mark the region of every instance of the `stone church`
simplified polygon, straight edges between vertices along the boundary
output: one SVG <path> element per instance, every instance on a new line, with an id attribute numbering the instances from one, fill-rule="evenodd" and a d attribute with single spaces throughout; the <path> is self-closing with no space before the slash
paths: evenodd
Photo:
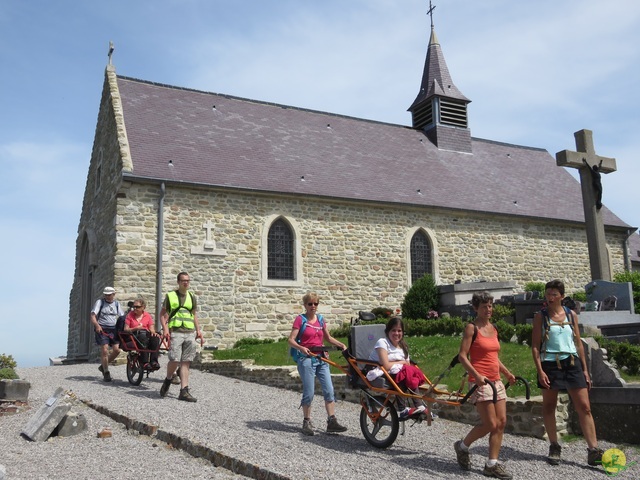
<path id="1" fill-rule="evenodd" d="M 105 286 L 115 286 L 122 304 L 142 294 L 156 318 L 164 293 L 176 286 L 176 275 L 183 270 L 190 274 L 207 346 L 229 347 L 241 337 L 278 338 L 288 335 L 303 294 L 311 289 L 321 295 L 320 309 L 332 327 L 347 321 L 358 311 L 377 307 L 398 308 L 412 282 L 429 272 L 439 285 L 480 281 L 512 281 L 520 289 L 526 282 L 562 278 L 571 292 L 591 281 L 580 184 L 544 149 L 472 137 L 469 126 L 468 99 L 454 84 L 432 26 L 422 78 L 414 101 L 410 104 L 411 126 L 397 125 L 140 80 L 118 75 L 110 61 L 107 67 L 77 237 L 75 275 L 70 297 L 68 359 L 83 361 L 97 356 L 88 311 Z M 630 266 L 627 239 L 633 229 L 604 206 L 602 212 L 611 271 L 618 272 Z"/>

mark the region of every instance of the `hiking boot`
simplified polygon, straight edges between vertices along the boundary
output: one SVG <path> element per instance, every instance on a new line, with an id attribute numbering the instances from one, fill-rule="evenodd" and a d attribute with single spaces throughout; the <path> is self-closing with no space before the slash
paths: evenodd
<path id="1" fill-rule="evenodd" d="M 180 390 L 180 395 L 179 393 L 178 400 L 180 400 L 190 402 L 197 402 L 197 399 L 190 394 L 189 389 L 188 387 L 185 387 Z"/>
<path id="2" fill-rule="evenodd" d="M 164 378 L 166 379 L 164 380 L 160 390 L 160 395 L 161 397 L 165 397 L 167 394 L 172 382 L 171 383 L 171 379 Z"/>
<path id="3" fill-rule="evenodd" d="M 463 440 L 459 440 L 454 443 L 454 448 L 459 466 L 465 470 L 471 470 L 471 465 L 470 454 L 468 450 L 466 451 L 462 450 L 461 445 Z"/>
<path id="4" fill-rule="evenodd" d="M 603 450 L 597 447 L 592 449 L 590 447 L 588 450 L 588 463 L 590 466 L 594 466 L 601 465 L 602 463 Z"/>
<path id="5" fill-rule="evenodd" d="M 302 433 L 309 436 L 313 436 L 314 434 L 314 427 L 310 419 L 303 419 Z"/>
<path id="6" fill-rule="evenodd" d="M 347 427 L 343 426 L 339 424 L 336 417 L 332 416 L 328 418 L 327 423 L 327 432 L 330 433 L 339 433 L 347 431 Z"/>
<path id="7" fill-rule="evenodd" d="M 181 381 L 179 375 L 176 373 L 174 373 L 171 379 L 171 384 L 178 385 L 182 382 Z"/>
<path id="8" fill-rule="evenodd" d="M 485 465 L 483 472 L 484 475 L 494 477 L 500 479 L 505 479 L 507 480 L 512 479 L 512 474 L 508 473 L 503 463 L 498 463 L 492 466 Z"/>
<path id="9" fill-rule="evenodd" d="M 104 373 L 103 371 L 103 378 L 104 382 L 111 382 L 112 380 L 111 376 L 109 371 L 105 371 Z"/>
<path id="10" fill-rule="evenodd" d="M 547 462 L 552 465 L 558 465 L 561 460 L 561 446 L 557 443 L 551 443 L 549 447 L 549 453 L 547 457 Z"/>

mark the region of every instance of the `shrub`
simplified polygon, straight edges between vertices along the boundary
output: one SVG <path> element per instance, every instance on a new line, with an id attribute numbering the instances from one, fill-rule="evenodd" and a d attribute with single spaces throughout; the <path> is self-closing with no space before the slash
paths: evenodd
<path id="1" fill-rule="evenodd" d="M 506 343 L 510 343 L 511 339 L 515 334 L 515 326 L 502 320 L 500 320 L 496 323 L 496 327 L 498 331 L 498 336 L 500 341 Z"/>
<path id="2" fill-rule="evenodd" d="M 19 379 L 14 369 L 18 366 L 16 362 L 11 355 L 1 354 L 0 357 L 0 379 Z"/>
<path id="3" fill-rule="evenodd" d="M 514 320 L 515 316 L 515 308 L 507 305 L 501 304 L 493 304 L 493 311 L 492 315 L 491 320 L 494 323 L 500 320 L 504 320 L 508 322 L 511 320 L 511 324 Z"/>
<path id="4" fill-rule="evenodd" d="M 633 298 L 635 310 L 636 314 L 640 312 L 640 272 L 632 271 L 623 271 L 625 272 L 620 272 L 614 275 L 614 281 L 622 283 L 625 282 L 631 282 L 632 286 Z"/>
<path id="5" fill-rule="evenodd" d="M 577 291 L 573 292 L 570 296 L 573 300 L 585 303 L 587 300 L 587 296 L 586 292 L 583 290 L 581 291 Z"/>
<path id="6" fill-rule="evenodd" d="M 519 324 L 515 326 L 515 331 L 518 343 L 521 344 L 526 344 L 531 347 L 532 342 L 532 338 L 533 326 L 529 324 Z"/>
<path id="7" fill-rule="evenodd" d="M 430 311 L 437 310 L 439 303 L 439 291 L 432 276 L 428 274 L 414 282 L 404 298 L 401 307 L 403 317 L 407 319 L 423 319 L 428 318 Z"/>
<path id="8" fill-rule="evenodd" d="M 458 317 L 447 317 L 449 318 L 427 319 L 421 319 L 413 320 L 411 319 L 403 320 L 405 328 L 405 334 L 408 336 L 427 336 L 442 335 L 446 336 L 461 335 L 467 323 Z"/>
<path id="9" fill-rule="evenodd" d="M 627 372 L 631 375 L 636 375 L 640 370 L 640 345 L 634 345 L 624 342 L 618 342 L 611 340 L 604 339 L 603 337 L 595 337 L 599 345 L 607 350 L 609 359 L 613 359 L 618 367 L 618 368 L 627 367 Z"/>
<path id="10" fill-rule="evenodd" d="M 15 369 L 17 366 L 17 364 L 11 355 L 1 354 L 0 355 L 0 369 L 6 368 Z"/>
<path id="11" fill-rule="evenodd" d="M 244 346 L 253 345 L 267 344 L 275 342 L 274 341 L 274 339 L 266 338 L 268 339 L 260 339 L 247 337 L 241 339 L 236 342 L 235 343 L 233 348 L 239 348 Z"/>
<path id="12" fill-rule="evenodd" d="M 544 298 L 545 291 L 545 287 L 546 283 L 544 282 L 527 282 L 525 285 L 525 291 L 539 292 L 540 297 L 538 298 Z"/>
<path id="13" fill-rule="evenodd" d="M 6 368 L 0 368 L 0 379 L 5 379 L 9 380 L 13 379 L 17 379 L 19 378 L 16 373 L 14 369 L 12 368 L 4 367 Z"/>

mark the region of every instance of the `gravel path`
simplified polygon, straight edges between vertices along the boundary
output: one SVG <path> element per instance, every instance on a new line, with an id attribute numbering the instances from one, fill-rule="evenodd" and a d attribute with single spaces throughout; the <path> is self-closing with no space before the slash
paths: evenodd
<path id="1" fill-rule="evenodd" d="M 473 466 L 471 473 L 460 471 L 451 444 L 466 434 L 470 426 L 441 419 L 436 419 L 430 427 L 423 423 L 408 428 L 389 449 L 379 450 L 369 446 L 359 428 L 359 405 L 338 401 L 337 410 L 339 421 L 350 428 L 344 435 L 330 435 L 323 432 L 324 412 L 320 395 L 314 400 L 313 415 L 317 431 L 314 437 L 301 436 L 300 394 L 197 371 L 191 371 L 191 393 L 198 398 L 197 404 L 177 401 L 179 387 L 174 384 L 164 400 L 158 394 L 164 370 L 154 373 L 137 388 L 127 382 L 124 366 L 111 367 L 114 383 L 103 383 L 96 364 L 80 365 L 18 369 L 19 376 L 31 382 L 29 401 L 31 409 L 18 414 L 0 417 L 0 470 L 6 469 L 6 479 L 61 478 L 88 479 L 100 476 L 115 478 L 198 478 L 219 479 L 245 478 L 229 469 L 257 479 L 372 479 L 382 475 L 389 479 L 460 478 L 483 478 L 482 467 L 488 450 L 486 437 L 471 447 Z M 562 464 L 554 468 L 543 461 L 549 446 L 544 440 L 505 434 L 501 456 L 515 479 L 607 479 L 602 469 L 586 465 L 586 444 L 580 440 L 565 445 Z M 72 411 L 84 413 L 90 427 L 82 434 L 68 438 L 52 437 L 47 442 L 31 442 L 22 438 L 20 432 L 34 413 L 60 386 L 99 410 L 78 403 Z M 114 420 L 118 414 L 120 419 L 134 420 L 159 428 L 156 436 L 142 435 Z M 167 444 L 180 445 L 229 468 L 215 467 L 212 462 L 190 455 Z M 637 478 L 640 474 L 640 465 L 619 474 L 618 478 Z M 113 431 L 113 438 L 97 439 L 97 432 L 108 425 Z M 625 448 L 626 456 L 634 458 L 635 452 Z M 604 449 L 616 446 L 608 442 L 601 442 Z"/>

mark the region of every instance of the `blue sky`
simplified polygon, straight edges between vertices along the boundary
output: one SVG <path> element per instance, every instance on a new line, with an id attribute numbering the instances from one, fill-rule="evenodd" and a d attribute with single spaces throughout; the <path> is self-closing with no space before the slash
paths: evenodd
<path id="1" fill-rule="evenodd" d="M 0 353 L 12 354 L 22 367 L 48 364 L 48 358 L 66 354 L 68 302 L 74 271 L 75 244 L 110 40 L 116 45 L 113 61 L 118 74 L 145 80 L 399 124 L 410 125 L 407 109 L 418 93 L 430 30 L 425 0 L 153 0 L 112 0 L 108 2 L 73 0 L 0 0 L 0 160 L 4 174 L 0 194 L 1 248 L 4 266 L 0 287 L 4 297 L 0 328 Z M 454 82 L 469 99 L 470 132 L 475 137 L 547 149 L 550 153 L 575 148 L 573 132 L 585 128 L 593 131 L 596 153 L 617 159 L 618 172 L 603 176 L 604 203 L 626 222 L 639 227 L 640 132 L 640 3 L 635 0 L 539 0 L 530 3 L 507 0 L 435 0 L 434 25 Z"/>

